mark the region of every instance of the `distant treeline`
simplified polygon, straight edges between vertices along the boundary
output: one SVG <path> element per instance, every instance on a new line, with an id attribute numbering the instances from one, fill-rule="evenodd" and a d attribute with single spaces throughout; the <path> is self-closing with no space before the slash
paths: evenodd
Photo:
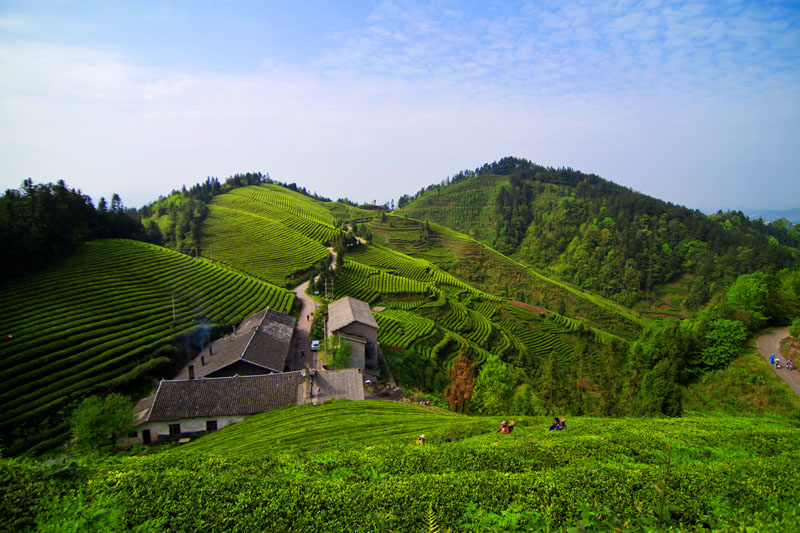
<path id="1" fill-rule="evenodd" d="M 113 194 L 110 207 L 103 197 L 95 208 L 90 198 L 79 190 L 69 189 L 62 179 L 54 184 L 33 184 L 32 179 L 25 179 L 20 189 L 8 189 L 0 199 L 0 238 L 3 244 L 3 259 L 0 263 L 0 279 L 3 280 L 47 266 L 67 257 L 84 241 L 102 238 L 129 238 L 148 241 L 147 235 L 134 210 L 125 209 L 119 196 Z"/>

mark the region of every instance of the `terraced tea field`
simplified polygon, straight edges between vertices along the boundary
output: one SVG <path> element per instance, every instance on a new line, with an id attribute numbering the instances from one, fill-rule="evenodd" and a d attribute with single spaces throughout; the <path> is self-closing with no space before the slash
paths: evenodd
<path id="1" fill-rule="evenodd" d="M 417 265 L 436 264 L 438 268 L 430 270 L 430 276 L 436 281 L 445 281 L 442 277 L 457 280 L 456 285 L 462 285 L 473 291 L 489 294 L 498 301 L 514 299 L 579 319 L 587 326 L 596 328 L 600 337 L 605 333 L 629 339 L 635 337 L 643 323 L 642 319 L 619 304 L 586 292 L 569 284 L 552 279 L 515 260 L 505 256 L 468 236 L 432 222 L 427 223 L 428 230 L 422 231 L 420 221 L 390 214 L 383 222 L 377 219 L 369 224 L 370 229 L 385 242 L 391 244 L 395 255 L 408 258 L 396 265 L 385 254 L 379 255 L 380 247 L 376 247 L 359 260 L 371 265 L 386 268 L 413 270 L 413 260 Z"/>
<path id="2" fill-rule="evenodd" d="M 341 231 L 333 227 L 336 220 L 332 213 L 320 202 L 301 194 L 273 184 L 239 188 L 214 198 L 209 205 L 209 214 L 202 227 L 203 253 L 275 284 L 289 288 L 302 282 L 307 270 L 320 260 L 328 255 L 327 247 Z"/>
<path id="3" fill-rule="evenodd" d="M 167 362 L 173 340 L 181 336 L 192 342 L 202 343 L 208 333 L 201 327 L 232 325 L 267 305 L 282 312 L 291 310 L 295 294 L 223 266 L 138 241 L 105 240 L 86 243 L 76 254 L 54 267 L 6 284 L 0 296 L 0 332 L 4 339 L 0 348 L 0 379 L 5 383 L 0 398 L 0 432 L 12 450 L 24 449 L 30 441 L 46 447 L 49 439 L 62 439 L 67 429 L 64 423 L 51 423 L 46 434 L 38 434 L 35 425 L 46 417 L 60 418 L 82 397 L 93 392 L 112 390 Z"/>
<path id="4" fill-rule="evenodd" d="M 215 260 L 225 262 L 280 286 L 295 285 L 297 280 L 294 274 L 302 271 L 329 255 L 327 248 L 322 244 L 272 219 L 238 209 L 234 209 L 217 204 L 212 204 L 203 226 L 203 238 L 209 248 L 205 255 L 211 254 Z"/>

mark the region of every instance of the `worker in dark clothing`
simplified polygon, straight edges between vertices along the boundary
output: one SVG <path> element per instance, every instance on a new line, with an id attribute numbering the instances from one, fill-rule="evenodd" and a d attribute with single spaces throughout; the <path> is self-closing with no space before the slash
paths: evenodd
<path id="1" fill-rule="evenodd" d="M 556 431 L 564 430 L 566 427 L 566 420 L 562 418 L 555 417 L 553 423 L 550 427 L 548 431 L 549 431 L 558 430 Z"/>

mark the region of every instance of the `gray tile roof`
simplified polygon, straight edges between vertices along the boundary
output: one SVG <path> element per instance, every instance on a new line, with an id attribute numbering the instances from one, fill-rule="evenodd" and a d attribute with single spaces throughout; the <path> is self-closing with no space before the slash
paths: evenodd
<path id="1" fill-rule="evenodd" d="M 305 371 L 253 376 L 244 376 L 225 378 L 212 378 L 189 380 L 161 381 L 147 420 L 148 422 L 177 420 L 186 418 L 241 415 L 255 414 L 297 404 L 298 400 L 298 387 L 306 381 Z"/>
<path id="2" fill-rule="evenodd" d="M 283 372 L 287 356 L 290 349 L 291 341 L 294 328 L 294 318 L 276 311 L 268 309 L 240 358 L 275 372 Z"/>
<path id="3" fill-rule="evenodd" d="M 358 322 L 373 327 L 377 330 L 379 326 L 375 320 L 367 303 L 348 296 L 340 299 L 332 303 L 328 306 L 328 328 L 330 332 L 334 332 L 354 322 Z"/>

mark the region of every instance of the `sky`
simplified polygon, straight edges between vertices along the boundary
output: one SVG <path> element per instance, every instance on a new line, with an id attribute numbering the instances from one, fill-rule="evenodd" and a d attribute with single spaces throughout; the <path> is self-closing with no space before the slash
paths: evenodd
<path id="1" fill-rule="evenodd" d="M 800 2 L 514 1 L 241 2 L 232 0 L 156 1 L 0 0 L 0 177 L 2 189 L 18 188 L 26 177 L 42 183 L 61 179 L 96 200 L 118 193 L 127 207 L 139 207 L 181 186 L 258 170 L 328 197 L 382 203 L 506 156 L 523 157 L 544 166 L 569 167 L 602 177 L 657 198 L 709 212 L 721 209 L 787 209 L 800 206 Z"/>

